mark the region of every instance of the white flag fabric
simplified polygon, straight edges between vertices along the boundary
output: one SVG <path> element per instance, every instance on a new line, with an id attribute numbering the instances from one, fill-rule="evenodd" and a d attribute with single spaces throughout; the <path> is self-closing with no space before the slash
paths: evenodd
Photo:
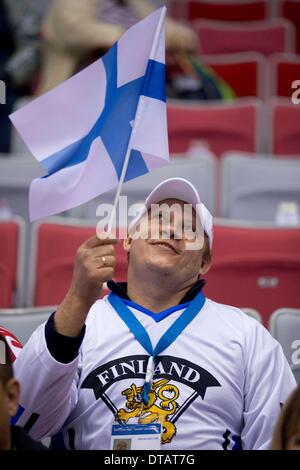
<path id="1" fill-rule="evenodd" d="M 169 157 L 167 129 L 165 85 L 165 53 L 164 22 L 166 10 L 163 6 L 129 29 L 111 49 L 101 58 L 49 92 L 10 115 L 11 120 L 31 152 L 44 167 L 47 173 L 44 177 L 32 181 L 29 195 L 30 221 L 59 213 L 86 202 L 118 185 L 124 163 L 126 152 L 131 152 L 124 182 L 130 180 L 168 163 Z"/>

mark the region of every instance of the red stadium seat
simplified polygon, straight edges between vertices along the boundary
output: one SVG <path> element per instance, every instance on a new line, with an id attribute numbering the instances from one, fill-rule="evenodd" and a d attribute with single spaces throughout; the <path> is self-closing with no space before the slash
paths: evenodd
<path id="1" fill-rule="evenodd" d="M 226 21 L 245 21 L 262 20 L 268 17 L 268 0 L 248 0 L 232 1 L 208 0 L 204 1 L 198 0 L 200 1 L 187 1 L 187 11 L 188 19 L 190 20 L 198 18 L 219 20 Z"/>
<path id="2" fill-rule="evenodd" d="M 23 220 L 18 217 L 12 219 L 0 221 L 0 303 L 0 307 L 3 308 L 11 307 L 15 304 L 19 303 L 20 299 L 21 279 L 23 267 L 24 245 L 24 232 L 25 228 Z"/>
<path id="3" fill-rule="evenodd" d="M 222 153 L 228 150 L 241 150 L 253 152 L 257 151 L 260 147 L 260 136 L 261 126 L 259 122 L 261 115 L 261 101 L 253 99 L 251 100 L 242 99 L 232 103 L 220 104 L 221 103 L 207 104 L 192 103 L 186 104 L 169 101 L 168 108 L 168 119 L 169 145 L 171 153 L 182 153 L 186 151 L 193 140 L 201 140 L 208 144 L 210 150 L 218 156 Z"/>
<path id="4" fill-rule="evenodd" d="M 291 98 L 293 91 L 291 85 L 296 79 L 300 80 L 300 59 L 299 55 L 295 54 L 274 54 L 269 60 L 269 96 L 278 96 Z M 300 9 L 300 3 L 299 6 Z"/>
<path id="5" fill-rule="evenodd" d="M 194 27 L 199 39 L 199 52 L 202 54 L 228 54 L 240 52 L 257 52 L 267 56 L 279 52 L 295 52 L 295 30 L 293 24 L 287 20 L 283 19 L 277 19 L 277 20 L 238 24 L 205 20 L 199 20 L 194 22 Z"/>
<path id="6" fill-rule="evenodd" d="M 265 99 L 265 59 L 263 55 L 255 53 L 249 53 L 245 52 L 243 53 L 203 56 L 201 56 L 201 60 L 212 68 L 219 76 L 223 78 L 226 83 L 231 86 L 237 97 L 256 97 L 261 99 Z"/>
<path id="7" fill-rule="evenodd" d="M 295 25 L 296 29 L 296 49 L 297 53 L 300 53 L 300 0 L 281 0 L 279 4 L 279 15 L 291 21 Z"/>
<path id="8" fill-rule="evenodd" d="M 89 225 L 79 220 L 73 219 L 69 221 L 65 218 L 57 218 L 36 225 L 33 239 L 32 260 L 32 281 L 29 296 L 28 303 L 37 306 L 56 305 L 60 303 L 66 294 L 71 282 L 74 263 L 74 258 L 77 248 L 95 233 L 96 224 Z M 122 240 L 116 247 L 117 264 L 116 266 L 115 279 L 119 281 L 126 280 L 127 276 L 127 256 L 122 247 Z"/>
<path id="9" fill-rule="evenodd" d="M 275 98 L 271 100 L 269 110 L 269 123 L 270 153 L 277 155 L 284 155 L 293 156 L 296 158 L 300 158 L 300 106 L 298 105 L 292 104 L 291 100 L 286 98 L 281 98 L 275 99 Z"/>
<path id="10" fill-rule="evenodd" d="M 243 308 L 247 307 L 256 309 L 261 313 L 263 320 L 266 325 L 269 317 L 273 311 L 284 306 L 295 308 L 300 308 L 300 296 L 299 292 L 300 278 L 300 228 L 268 228 L 249 226 L 236 226 L 226 224 L 220 220 L 215 226 L 213 249 L 213 262 L 211 270 L 205 277 L 207 281 L 204 291 L 206 296 L 218 302 Z"/>

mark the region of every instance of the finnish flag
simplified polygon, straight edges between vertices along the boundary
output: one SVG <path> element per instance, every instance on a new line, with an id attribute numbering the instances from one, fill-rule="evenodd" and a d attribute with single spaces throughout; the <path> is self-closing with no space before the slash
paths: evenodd
<path id="1" fill-rule="evenodd" d="M 169 161 L 166 109 L 165 82 L 165 45 L 164 22 L 166 11 L 164 6 L 130 28 L 110 50 L 101 58 L 49 92 L 9 116 L 11 120 L 31 152 L 48 173 L 43 177 L 33 180 L 30 187 L 29 199 L 30 217 L 31 221 L 67 210 L 86 202 L 103 193 L 118 186 L 124 164 L 126 153 L 129 157 L 124 182 L 154 170 Z"/>

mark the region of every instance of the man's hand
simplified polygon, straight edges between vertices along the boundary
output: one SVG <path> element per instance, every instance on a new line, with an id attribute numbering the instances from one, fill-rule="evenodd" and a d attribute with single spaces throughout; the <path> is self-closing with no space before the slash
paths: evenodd
<path id="1" fill-rule="evenodd" d="M 107 238 L 102 238 L 100 239 L 95 235 L 82 244 L 77 251 L 70 293 L 81 299 L 87 306 L 91 306 L 99 297 L 102 291 L 103 283 L 111 279 L 114 274 L 115 259 L 114 246 L 117 242 L 115 239 Z"/>
<path id="2" fill-rule="evenodd" d="M 94 302 L 98 299 L 102 291 L 103 283 L 111 279 L 114 274 L 115 259 L 114 246 L 118 241 L 113 238 L 109 238 L 107 233 L 95 235 L 89 239 L 77 250 L 71 286 L 66 296 L 57 311 L 54 318 L 56 330 L 60 333 L 67 336 L 77 336 L 83 326 L 90 308 Z"/>
<path id="3" fill-rule="evenodd" d="M 197 53 L 198 41 L 197 36 L 193 29 L 183 24 L 172 19 L 168 18 L 166 22 L 166 46 L 167 50 L 174 52 Z"/>

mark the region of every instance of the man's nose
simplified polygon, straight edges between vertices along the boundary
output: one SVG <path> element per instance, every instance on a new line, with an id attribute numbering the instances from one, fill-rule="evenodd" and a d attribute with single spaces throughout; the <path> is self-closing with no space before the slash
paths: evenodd
<path id="1" fill-rule="evenodd" d="M 162 226 L 161 227 L 160 234 L 162 238 L 176 240 L 180 240 L 182 237 L 180 231 L 175 229 L 174 224 L 170 223 L 170 224 Z"/>

